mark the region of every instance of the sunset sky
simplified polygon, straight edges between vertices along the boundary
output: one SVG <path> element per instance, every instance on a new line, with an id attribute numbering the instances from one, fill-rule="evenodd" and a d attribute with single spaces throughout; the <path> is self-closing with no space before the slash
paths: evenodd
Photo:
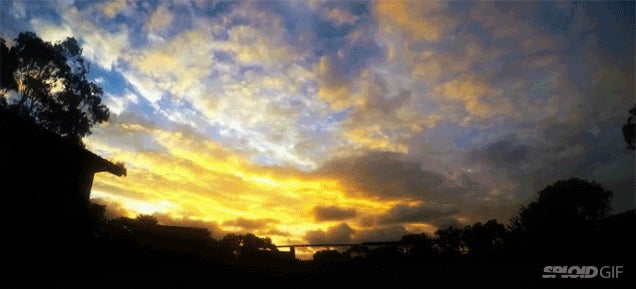
<path id="1" fill-rule="evenodd" d="M 87 148 L 110 160 L 124 162 L 129 172 L 125 178 L 103 173 L 96 175 L 91 197 L 107 204 L 112 214 L 155 214 L 162 223 L 208 227 L 217 239 L 230 232 L 270 236 L 276 244 L 396 240 L 406 233 L 430 232 L 449 225 L 464 225 L 496 218 L 504 223 L 545 186 L 573 176 L 597 182 L 614 193 L 613 207 L 620 212 L 634 207 L 635 178 L 634 153 L 627 150 L 620 131 L 634 102 L 634 2 L 463 2 L 226 1 L 74 1 L 0 1 L 0 37 L 11 40 L 23 31 L 33 31 L 44 40 L 56 42 L 72 36 L 78 39 L 91 66 L 90 78 L 104 89 L 104 100 L 111 112 L 110 121 L 94 127 L 93 134 L 84 139 Z"/>

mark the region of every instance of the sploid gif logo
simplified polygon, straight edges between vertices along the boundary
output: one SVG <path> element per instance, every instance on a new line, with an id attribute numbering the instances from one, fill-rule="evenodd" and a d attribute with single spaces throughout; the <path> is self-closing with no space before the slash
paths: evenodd
<path id="1" fill-rule="evenodd" d="M 560 275 L 560 278 L 576 278 L 587 279 L 600 277 L 606 279 L 615 279 L 620 277 L 624 273 L 623 268 L 625 266 L 604 266 L 599 268 L 595 266 L 544 266 L 542 278 L 556 278 Z"/>

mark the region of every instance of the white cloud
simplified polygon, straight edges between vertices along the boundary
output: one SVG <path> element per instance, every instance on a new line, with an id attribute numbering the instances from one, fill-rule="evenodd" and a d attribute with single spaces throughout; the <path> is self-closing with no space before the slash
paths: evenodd
<path id="1" fill-rule="evenodd" d="M 118 115 L 127 109 L 130 104 L 138 104 L 138 97 L 133 93 L 126 91 L 124 95 L 116 96 L 109 93 L 105 93 L 103 97 L 103 101 L 109 108 L 110 112 L 114 113 Z"/>
<path id="2" fill-rule="evenodd" d="M 113 32 L 108 32 L 102 29 L 74 7 L 60 7 L 62 14 L 62 23 L 58 25 L 36 18 L 31 19 L 31 24 L 36 33 L 44 40 L 55 42 L 60 41 L 68 37 L 74 37 L 81 41 L 84 56 L 88 59 L 96 63 L 105 69 L 110 70 L 116 63 L 118 59 L 128 47 L 128 30 L 124 25 L 120 25 L 117 31 Z"/>
<path id="3" fill-rule="evenodd" d="M 69 37 L 74 36 L 73 32 L 69 26 L 65 24 L 57 25 L 41 19 L 34 18 L 29 21 L 35 32 L 42 40 L 53 43 L 62 41 Z"/>

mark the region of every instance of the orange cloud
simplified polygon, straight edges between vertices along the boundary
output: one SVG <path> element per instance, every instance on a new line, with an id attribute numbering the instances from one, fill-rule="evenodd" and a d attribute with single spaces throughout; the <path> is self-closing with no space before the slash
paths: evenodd
<path id="1" fill-rule="evenodd" d="M 461 103 L 470 117 L 477 117 L 481 118 L 510 113 L 512 110 L 512 106 L 499 89 L 492 87 L 489 83 L 474 76 L 463 76 L 441 84 L 435 88 L 435 93 L 443 97 L 445 101 L 457 102 Z"/>
<path id="2" fill-rule="evenodd" d="M 455 25 L 454 21 L 448 19 L 448 16 L 443 13 L 446 7 L 446 3 L 439 1 L 380 1 L 375 4 L 374 13 L 380 19 L 379 28 L 385 30 L 390 30 L 396 28 L 406 32 L 412 39 L 431 41 L 435 42 L 440 40 L 444 37 L 446 32 L 452 30 Z"/>

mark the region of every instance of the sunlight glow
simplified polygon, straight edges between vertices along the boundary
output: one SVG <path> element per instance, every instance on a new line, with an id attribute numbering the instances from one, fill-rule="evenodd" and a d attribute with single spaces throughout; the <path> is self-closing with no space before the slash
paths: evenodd
<path id="1" fill-rule="evenodd" d="M 137 125 L 113 126 L 120 130 L 142 132 L 149 138 L 153 138 L 165 146 L 167 152 L 142 151 L 131 153 L 101 144 L 87 143 L 112 158 L 125 162 L 128 168 L 128 178 L 118 178 L 105 173 L 97 175 L 94 182 L 93 196 L 119 203 L 130 215 L 159 213 L 211 221 L 220 224 L 242 218 L 250 220 L 273 219 L 275 223 L 249 228 L 231 224 L 221 225 L 222 229 L 232 232 L 244 232 L 248 230 L 258 234 L 270 235 L 276 242 L 301 241 L 305 233 L 314 230 L 326 230 L 335 224 L 331 222 L 315 223 L 314 206 L 332 206 L 355 209 L 360 216 L 372 216 L 384 213 L 399 201 L 376 200 L 357 195 L 348 195 L 339 180 L 310 176 L 300 171 L 284 171 L 252 164 L 242 156 L 230 152 L 215 143 L 164 130 L 150 129 Z"/>

